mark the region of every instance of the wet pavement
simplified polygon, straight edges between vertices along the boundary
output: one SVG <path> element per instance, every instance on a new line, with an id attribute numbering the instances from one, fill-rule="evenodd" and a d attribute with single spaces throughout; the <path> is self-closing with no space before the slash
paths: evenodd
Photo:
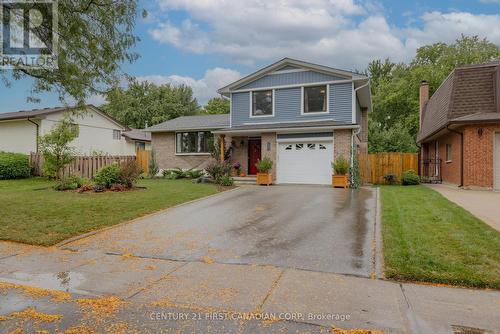
<path id="1" fill-rule="evenodd" d="M 373 330 L 372 334 L 387 333 L 500 333 L 500 292 L 398 283 L 364 277 L 373 269 L 371 265 L 375 200 L 374 191 L 367 189 L 355 192 L 318 187 L 245 187 L 181 206 L 147 218 L 114 228 L 63 246 L 47 248 L 0 242 L 0 333 L 247 333 L 350 333 L 332 329 L 361 329 Z"/>
<path id="2" fill-rule="evenodd" d="M 375 209 L 375 191 L 371 189 L 349 190 L 312 186 L 292 186 L 258 187 L 252 186 L 242 188 L 167 211 L 69 244 L 64 247 L 74 250 L 104 250 L 110 253 L 123 254 L 130 253 L 137 256 L 172 260 L 193 261 L 209 257 L 219 263 L 238 264 L 257 264 L 335 273 L 341 273 L 369 277 L 373 270 L 372 244 L 374 233 Z"/>

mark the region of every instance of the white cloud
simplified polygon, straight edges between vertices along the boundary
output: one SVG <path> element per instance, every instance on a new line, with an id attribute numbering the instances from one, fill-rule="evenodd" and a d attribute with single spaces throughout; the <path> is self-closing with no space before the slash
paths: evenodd
<path id="1" fill-rule="evenodd" d="M 206 71 L 202 79 L 195 79 L 191 77 L 175 75 L 166 76 L 160 75 L 154 75 L 142 76 L 137 78 L 138 81 L 146 81 L 160 85 L 161 84 L 184 84 L 192 87 L 194 96 L 196 97 L 199 103 L 203 105 L 212 97 L 217 96 L 216 90 L 234 81 L 238 80 L 242 75 L 238 72 L 230 69 L 220 68 L 214 68 Z"/>
<path id="2" fill-rule="evenodd" d="M 186 12 L 188 18 L 178 24 L 168 20 L 159 23 L 149 31 L 152 37 L 162 43 L 170 44 L 182 50 L 199 54 L 219 54 L 228 56 L 233 60 L 242 64 L 253 65 L 258 62 L 271 62 L 284 57 L 293 57 L 322 63 L 328 65 L 349 69 L 364 69 L 371 59 L 389 57 L 395 61 L 407 61 L 413 56 L 417 47 L 438 41 L 451 42 L 460 37 L 462 33 L 467 35 L 476 34 L 500 45 L 500 15 L 483 15 L 464 12 L 428 12 L 419 17 L 407 17 L 407 22 L 412 22 L 416 26 L 398 27 L 389 24 L 382 9 L 378 9 L 375 2 L 366 1 L 361 4 L 352 0 L 313 0 L 305 2 L 301 0 L 274 1 L 249 0 L 244 2 L 229 0 L 158 0 L 160 11 L 167 12 L 173 10 Z"/>

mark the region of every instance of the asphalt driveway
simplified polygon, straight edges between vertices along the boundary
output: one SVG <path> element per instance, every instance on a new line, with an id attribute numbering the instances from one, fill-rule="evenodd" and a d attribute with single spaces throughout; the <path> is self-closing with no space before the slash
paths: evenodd
<path id="1" fill-rule="evenodd" d="M 375 209 L 376 203 L 374 190 L 368 189 L 355 190 L 333 189 L 329 187 L 309 186 L 279 186 L 267 187 L 247 186 L 168 210 L 97 234 L 68 244 L 64 247 L 74 250 L 89 250 L 120 254 L 128 254 L 147 258 L 186 261 L 200 261 L 233 264 L 256 264 L 362 276 L 369 277 L 372 271 L 372 243 L 374 232 Z"/>

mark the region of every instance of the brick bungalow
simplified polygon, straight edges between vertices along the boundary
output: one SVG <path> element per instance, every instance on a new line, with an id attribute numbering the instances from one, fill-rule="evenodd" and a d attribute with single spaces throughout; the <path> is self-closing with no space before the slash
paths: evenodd
<path id="1" fill-rule="evenodd" d="M 421 160 L 420 169 L 421 175 L 429 181 L 440 181 L 466 188 L 475 188 L 500 190 L 500 60 L 489 63 L 459 68 L 454 69 L 429 100 L 429 86 L 424 80 L 420 87 L 420 131 L 416 140 L 421 148 Z"/>

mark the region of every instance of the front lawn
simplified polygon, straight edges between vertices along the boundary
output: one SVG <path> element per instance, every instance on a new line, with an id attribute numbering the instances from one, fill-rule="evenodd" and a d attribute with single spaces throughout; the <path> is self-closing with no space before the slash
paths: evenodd
<path id="1" fill-rule="evenodd" d="M 64 192 L 56 191 L 51 188 L 54 183 L 40 178 L 33 179 L 0 181 L 0 239 L 39 245 L 53 245 L 65 239 L 87 232 L 122 222 L 181 203 L 216 193 L 217 187 L 210 184 L 195 184 L 188 180 L 140 180 L 138 184 L 148 189 L 115 193 L 86 193 Z"/>
<path id="2" fill-rule="evenodd" d="M 384 253 L 386 277 L 400 280 L 432 282 L 474 287 L 488 287 L 500 289 L 500 233 L 495 230 L 430 188 L 423 186 L 381 186 Z"/>

